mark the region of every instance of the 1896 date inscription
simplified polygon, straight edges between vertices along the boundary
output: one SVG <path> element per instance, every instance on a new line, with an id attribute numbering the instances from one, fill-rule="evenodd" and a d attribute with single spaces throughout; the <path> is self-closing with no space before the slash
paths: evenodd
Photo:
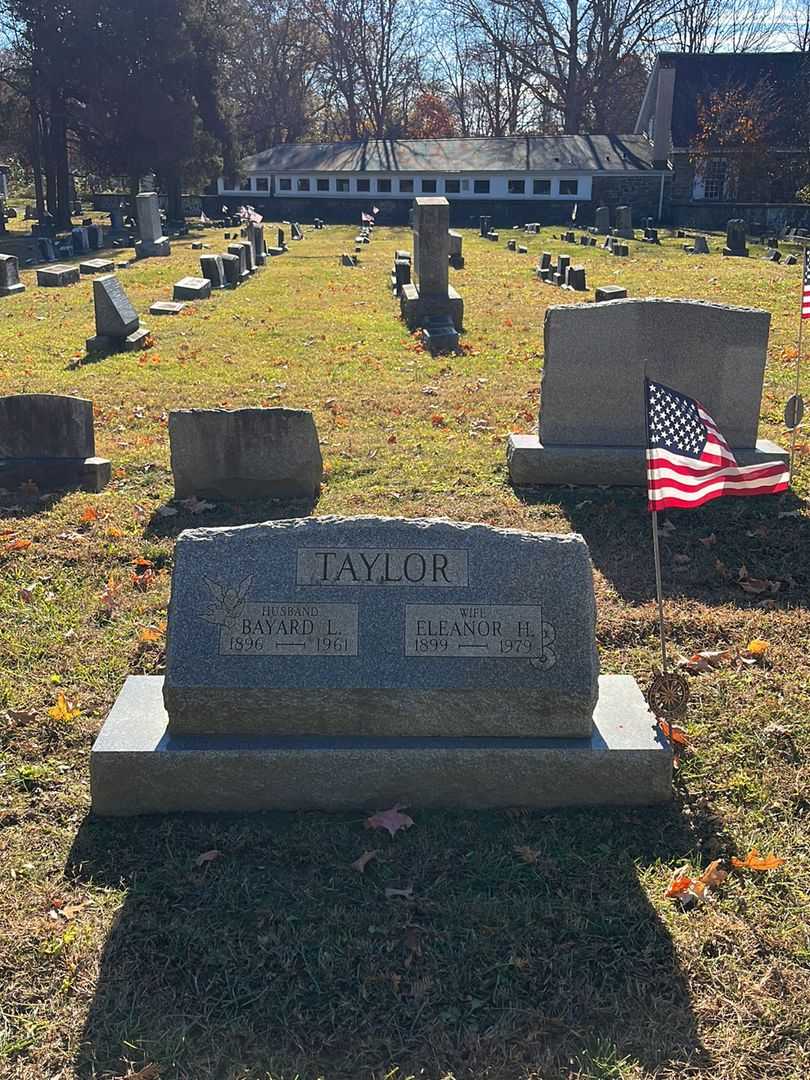
<path id="1" fill-rule="evenodd" d="M 541 605 L 405 605 L 405 655 L 411 657 L 469 657 L 530 659 L 536 667 L 550 668 L 557 661 L 552 647 L 555 637 L 554 627 L 543 617 Z"/>

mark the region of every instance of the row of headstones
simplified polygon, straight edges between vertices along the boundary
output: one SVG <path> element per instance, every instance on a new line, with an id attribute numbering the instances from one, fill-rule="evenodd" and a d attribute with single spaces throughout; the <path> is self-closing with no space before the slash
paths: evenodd
<path id="1" fill-rule="evenodd" d="M 545 283 L 577 291 L 583 291 L 587 290 L 585 266 L 571 266 L 570 255 L 558 254 L 556 267 L 552 267 L 551 263 L 552 255 L 548 252 L 543 252 L 536 268 L 536 277 Z"/>
<path id="2" fill-rule="evenodd" d="M 180 410 L 169 413 L 169 442 L 176 498 L 212 497 L 230 501 L 259 498 L 316 498 L 321 485 L 323 466 L 318 435 L 311 411 L 280 408 L 247 408 L 235 410 L 213 409 Z M 31 482 L 44 491 L 75 487 L 99 491 L 110 481 L 110 461 L 96 457 L 92 402 L 83 399 L 60 395 L 26 394 L 0 397 L 0 484 L 8 490 Z"/>

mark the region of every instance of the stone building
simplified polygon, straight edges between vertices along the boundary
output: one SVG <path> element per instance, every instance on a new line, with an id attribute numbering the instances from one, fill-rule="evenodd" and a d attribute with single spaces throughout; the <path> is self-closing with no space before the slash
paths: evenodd
<path id="1" fill-rule="evenodd" d="M 783 53 L 688 54 L 660 53 L 653 66 L 636 124 L 636 136 L 646 135 L 653 145 L 652 163 L 661 168 L 668 161 L 673 168 L 670 214 L 671 223 L 709 229 L 723 228 L 730 218 L 744 218 L 751 229 L 810 224 L 810 205 L 796 199 L 797 190 L 807 184 L 810 155 L 806 90 L 810 64 L 804 53 Z M 700 110 L 734 94 L 760 130 L 764 130 L 767 149 L 755 178 L 743 175 L 729 142 L 700 157 L 695 154 L 694 141 L 700 130 Z"/>

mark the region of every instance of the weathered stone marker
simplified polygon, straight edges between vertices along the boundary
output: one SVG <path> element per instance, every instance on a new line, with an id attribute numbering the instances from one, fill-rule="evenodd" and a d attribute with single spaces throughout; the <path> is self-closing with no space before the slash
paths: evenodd
<path id="1" fill-rule="evenodd" d="M 78 282 L 80 278 L 79 267 L 66 264 L 54 264 L 45 268 L 37 269 L 37 284 L 42 287 L 65 287 Z"/>
<path id="2" fill-rule="evenodd" d="M 135 199 L 137 223 L 140 238 L 135 244 L 136 258 L 141 258 L 157 256 L 163 257 L 170 255 L 170 243 L 168 238 L 163 235 L 159 207 L 158 195 L 152 192 L 138 194 Z"/>
<path id="3" fill-rule="evenodd" d="M 465 265 L 463 253 L 463 238 L 462 234 L 451 229 L 448 234 L 449 250 L 449 264 L 455 269 L 463 269 Z"/>
<path id="4" fill-rule="evenodd" d="M 757 440 L 770 317 L 765 311 L 692 301 L 661 299 L 631 299 L 547 308 L 539 428 L 538 435 L 510 435 L 507 452 L 511 482 L 518 487 L 551 484 L 610 485 L 644 485 L 646 481 L 646 450 L 644 374 L 700 401 L 720 427 L 741 465 L 787 459 L 786 451 L 768 439 Z"/>
<path id="5" fill-rule="evenodd" d="M 723 250 L 723 255 L 730 257 L 747 257 L 749 253 L 747 245 L 746 222 L 742 219 L 732 219 L 727 222 L 727 228 L 726 245 Z"/>
<path id="6" fill-rule="evenodd" d="M 610 212 L 609 207 L 605 206 L 596 207 L 595 214 L 595 228 L 598 234 L 607 235 L 610 230 Z"/>
<path id="7" fill-rule="evenodd" d="M 0 296 L 5 296 L 25 292 L 25 285 L 21 283 L 19 278 L 18 259 L 16 256 L 0 254 Z"/>
<path id="8" fill-rule="evenodd" d="M 93 811 L 103 815 L 183 810 L 342 809 L 403 803 L 419 806 L 545 806 L 598 803 L 649 804 L 670 798 L 671 755 L 632 677 L 598 675 L 592 570 L 582 537 L 534 534 L 436 520 L 308 518 L 235 528 L 188 530 L 178 540 L 169 617 L 166 675 L 129 678 L 91 754 Z"/>
<path id="9" fill-rule="evenodd" d="M 193 495 L 231 500 L 265 498 L 315 500 L 322 481 L 323 465 L 317 432 L 312 414 L 307 410 L 279 408 L 246 408 L 237 410 L 215 409 L 178 410 L 169 414 L 169 437 L 176 498 L 185 498 Z"/>
<path id="10" fill-rule="evenodd" d="M 614 235 L 626 239 L 634 239 L 634 232 L 632 224 L 632 207 L 628 206 L 617 206 L 615 209 L 615 222 Z"/>
<path id="11" fill-rule="evenodd" d="M 211 280 L 206 277 L 195 277 L 189 276 L 181 279 L 173 285 L 173 300 L 177 301 L 190 300 L 202 300 L 210 297 L 212 286 Z"/>
<path id="12" fill-rule="evenodd" d="M 67 396 L 40 394 L 26 394 L 0 397 L 0 488 L 15 489 L 27 481 L 34 481 L 43 491 L 80 486 L 89 491 L 100 491 L 109 481 L 111 472 L 110 461 L 95 456 L 93 409 L 91 401 Z"/>
<path id="13" fill-rule="evenodd" d="M 400 296 L 400 311 L 410 331 L 424 327 L 438 320 L 451 324 L 447 330 L 459 333 L 463 324 L 463 300 L 449 282 L 449 204 L 444 197 L 416 198 L 414 205 L 413 241 L 414 245 L 413 269 L 417 282 L 403 285 Z M 428 331 L 426 344 L 430 347 L 430 331 Z"/>
<path id="14" fill-rule="evenodd" d="M 209 281 L 212 289 L 224 289 L 226 282 L 223 261 L 223 257 L 219 255 L 201 256 L 200 261 L 202 278 Z"/>
<path id="15" fill-rule="evenodd" d="M 96 329 L 96 335 L 86 341 L 87 352 L 102 352 L 133 351 L 144 347 L 149 331 L 140 325 L 139 317 L 117 277 L 113 273 L 93 279 L 93 293 Z"/>

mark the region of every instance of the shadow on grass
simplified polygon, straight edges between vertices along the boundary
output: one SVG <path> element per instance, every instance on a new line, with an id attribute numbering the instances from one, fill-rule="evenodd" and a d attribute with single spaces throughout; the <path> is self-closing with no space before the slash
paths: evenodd
<path id="1" fill-rule="evenodd" d="M 416 813 L 416 826 L 392 839 L 363 831 L 363 815 L 292 814 L 85 821 L 75 841 L 66 874 L 86 885 L 126 889 L 126 899 L 107 940 L 77 1062 L 78 1076 L 125 1072 L 124 1062 L 159 1064 L 162 1079 L 188 1077 L 355 1080 L 401 1070 L 400 1076 L 521 1077 L 618 1076 L 613 1067 L 623 1059 L 665 1072 L 710 1064 L 698 1037 L 687 985 L 668 932 L 639 883 L 639 873 L 652 866 L 654 881 L 667 881 L 668 871 L 658 861 L 672 862 L 695 848 L 700 830 L 717 827 L 673 806 L 651 810 L 597 810 L 511 815 L 493 812 Z M 380 852 L 362 875 L 350 868 L 351 862 L 369 847 Z M 197 856 L 213 849 L 223 855 L 198 868 Z M 386 898 L 386 888 L 405 886 L 414 895 Z M 537 854 L 529 864 L 514 849 L 525 845 Z"/>
<path id="2" fill-rule="evenodd" d="M 201 503 L 209 503 L 211 509 L 193 513 L 183 505 L 183 501 L 169 503 L 157 509 L 152 515 L 144 530 L 145 538 L 155 537 L 176 539 L 184 529 L 211 527 L 224 527 L 260 523 L 266 521 L 312 516 L 318 500 L 302 498 L 289 500 L 254 500 L 237 503 L 203 500 L 197 500 Z"/>
<path id="3" fill-rule="evenodd" d="M 675 510 L 659 514 L 664 591 L 667 598 L 689 597 L 708 605 L 735 604 L 748 608 L 768 600 L 778 605 L 807 606 L 810 582 L 810 518 L 799 516 L 807 505 L 792 493 L 754 498 L 722 498 L 693 511 Z M 564 488 L 516 489 L 516 495 L 525 505 L 559 505 L 574 530 L 584 535 L 594 564 L 625 601 L 642 602 L 655 597 L 655 585 L 650 514 L 647 510 L 646 493 L 636 489 Z M 750 593 L 739 584 L 741 571 L 751 579 L 777 583 L 776 588 Z"/>

